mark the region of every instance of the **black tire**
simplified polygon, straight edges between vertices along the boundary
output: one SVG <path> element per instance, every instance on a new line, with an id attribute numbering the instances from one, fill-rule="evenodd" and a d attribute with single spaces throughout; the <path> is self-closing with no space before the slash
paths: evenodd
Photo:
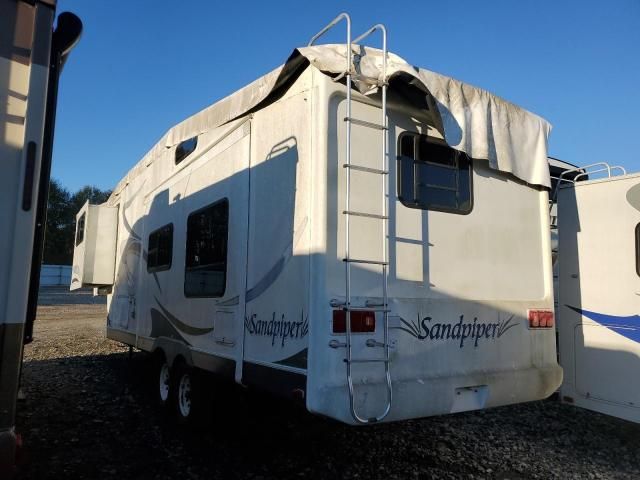
<path id="1" fill-rule="evenodd" d="M 173 372 L 168 363 L 165 356 L 160 352 L 154 355 L 154 379 L 153 384 L 155 401 L 160 408 L 166 410 L 169 408 L 172 402 L 172 386 Z"/>
<path id="2" fill-rule="evenodd" d="M 210 421 L 213 408 L 213 404 L 212 400 L 213 396 L 208 375 L 194 368 L 191 368 L 181 362 L 174 365 L 173 379 L 174 379 L 172 392 L 175 415 L 178 423 L 193 428 L 202 428 Z"/>

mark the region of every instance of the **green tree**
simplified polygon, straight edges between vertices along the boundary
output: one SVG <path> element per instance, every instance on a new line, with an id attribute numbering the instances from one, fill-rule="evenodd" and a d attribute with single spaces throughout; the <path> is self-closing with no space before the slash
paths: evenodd
<path id="1" fill-rule="evenodd" d="M 92 204 L 101 204 L 107 201 L 111 194 L 111 190 L 107 190 L 103 191 L 96 187 L 87 185 L 83 187 L 72 195 L 70 201 L 70 207 L 73 211 L 74 219 L 76 214 L 84 204 L 88 201 Z"/>
<path id="2" fill-rule="evenodd" d="M 71 217 L 69 208 L 71 197 L 70 192 L 61 185 L 59 181 L 52 179 L 50 182 L 47 212 L 47 221 L 45 231 L 45 241 L 43 255 L 43 262 L 49 264 L 70 264 L 69 257 L 70 257 L 68 236 L 70 231 L 73 227 L 73 217 Z"/>

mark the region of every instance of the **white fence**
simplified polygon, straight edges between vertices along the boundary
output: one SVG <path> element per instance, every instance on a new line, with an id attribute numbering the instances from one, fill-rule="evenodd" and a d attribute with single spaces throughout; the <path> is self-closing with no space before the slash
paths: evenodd
<path id="1" fill-rule="evenodd" d="M 42 265 L 40 279 L 40 286 L 53 286 L 60 285 L 69 286 L 71 279 L 71 275 L 72 267 L 67 265 Z"/>

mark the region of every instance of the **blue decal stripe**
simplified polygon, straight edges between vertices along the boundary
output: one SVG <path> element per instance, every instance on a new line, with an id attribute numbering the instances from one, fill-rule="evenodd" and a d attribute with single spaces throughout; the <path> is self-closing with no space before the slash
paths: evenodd
<path id="1" fill-rule="evenodd" d="M 583 316 L 590 319 L 633 341 L 640 343 L 640 316 L 636 315 L 624 316 L 617 316 L 594 312 L 567 305 L 565 306 Z"/>

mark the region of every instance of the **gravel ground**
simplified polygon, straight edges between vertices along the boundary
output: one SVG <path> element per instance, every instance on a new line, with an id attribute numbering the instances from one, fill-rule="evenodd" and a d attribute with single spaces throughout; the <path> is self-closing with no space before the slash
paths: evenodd
<path id="1" fill-rule="evenodd" d="M 293 404 L 231 386 L 220 386 L 223 399 L 212 421 L 195 432 L 176 426 L 152 401 L 148 356 L 137 351 L 130 360 L 126 348 L 105 338 L 105 306 L 102 299 L 95 300 L 89 293 L 68 294 L 59 289 L 47 289 L 42 292 L 34 343 L 26 347 L 23 385 L 27 398 L 19 404 L 18 427 L 25 441 L 18 478 L 85 478 L 89 479 L 180 478 L 262 479 L 273 478 L 493 478 L 497 479 L 562 478 L 640 478 L 640 426 L 564 405 L 551 400 L 489 410 L 362 428 L 348 427 L 308 414 Z"/>

